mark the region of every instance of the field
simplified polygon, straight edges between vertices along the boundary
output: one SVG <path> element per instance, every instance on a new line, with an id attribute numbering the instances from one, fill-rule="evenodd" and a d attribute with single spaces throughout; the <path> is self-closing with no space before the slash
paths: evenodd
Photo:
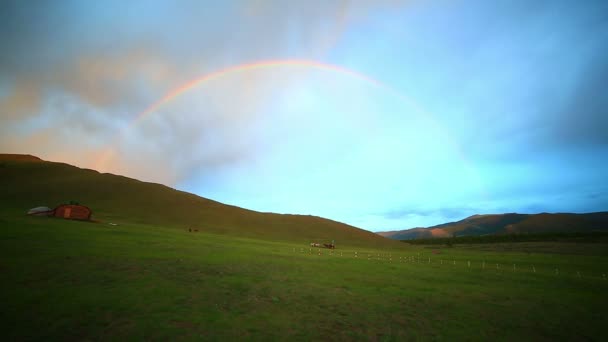
<path id="1" fill-rule="evenodd" d="M 2 332 L 4 340 L 232 340 L 240 339 L 353 340 L 605 340 L 608 296 L 608 244 L 525 243 L 466 245 L 452 247 L 399 244 L 387 248 L 340 245 L 331 253 L 326 249 L 310 249 L 308 240 L 278 240 L 229 236 L 138 223 L 113 225 L 8 214 L 0 215 L 0 291 Z"/>

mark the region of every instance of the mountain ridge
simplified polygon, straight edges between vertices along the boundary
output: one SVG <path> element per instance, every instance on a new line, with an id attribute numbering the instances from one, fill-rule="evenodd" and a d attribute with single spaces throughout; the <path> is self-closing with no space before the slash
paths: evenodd
<path id="1" fill-rule="evenodd" d="M 416 228 L 376 233 L 385 237 L 398 240 L 405 240 L 425 238 L 492 235 L 540 233 L 608 231 L 608 211 L 601 212 L 581 213 L 551 213 L 523 214 L 515 213 L 493 214 L 478 214 L 467 217 L 459 221 L 449 222 L 425 228 Z"/>

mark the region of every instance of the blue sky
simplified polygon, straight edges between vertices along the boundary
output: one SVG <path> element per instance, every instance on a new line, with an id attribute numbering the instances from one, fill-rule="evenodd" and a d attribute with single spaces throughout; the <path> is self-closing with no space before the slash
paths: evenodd
<path id="1" fill-rule="evenodd" d="M 29 153 L 48 159 L 170 185 L 211 199 L 259 211 L 319 215 L 374 231 L 430 226 L 480 213 L 590 212 L 608 210 L 608 61 L 608 5 L 602 1 L 195 1 L 2 1 L 0 14 L 0 152 Z M 167 93 L 198 77 L 237 65 L 283 59 L 299 59 L 339 66 L 378 81 L 381 87 L 347 73 L 301 65 L 281 65 L 229 73 L 186 91 L 133 125 L 133 119 Z M 111 148 L 113 157 L 100 164 L 100 157 Z"/>

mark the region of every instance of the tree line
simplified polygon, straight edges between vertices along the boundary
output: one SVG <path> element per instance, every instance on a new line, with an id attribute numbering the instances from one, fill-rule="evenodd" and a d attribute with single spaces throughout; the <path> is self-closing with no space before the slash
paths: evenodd
<path id="1" fill-rule="evenodd" d="M 472 236 L 465 236 L 438 238 L 428 238 L 405 240 L 399 240 L 402 242 L 412 244 L 446 245 L 450 246 L 454 244 L 498 243 L 515 242 L 542 242 L 546 241 L 571 242 L 583 242 L 587 243 L 602 242 L 608 242 L 608 232 L 563 232 L 561 233 L 534 233 L 514 234 L 494 235 Z"/>

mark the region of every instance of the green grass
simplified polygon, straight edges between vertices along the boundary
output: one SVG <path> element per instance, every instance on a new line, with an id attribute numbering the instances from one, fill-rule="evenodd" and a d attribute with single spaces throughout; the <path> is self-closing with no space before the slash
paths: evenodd
<path id="1" fill-rule="evenodd" d="M 111 225 L 21 216 L 2 216 L 0 235 L 0 268 L 2 275 L 0 294 L 3 335 L 7 340 L 83 340 L 150 339 L 154 340 L 315 339 L 343 340 L 348 339 L 394 340 L 414 339 L 533 340 L 555 340 L 602 339 L 608 319 L 604 312 L 608 297 L 608 282 L 602 276 L 608 269 L 607 251 L 595 249 L 584 255 L 541 253 L 531 251 L 478 250 L 473 246 L 436 249 L 430 246 L 410 246 L 402 244 L 401 248 L 381 249 L 346 245 L 333 251 L 313 249 L 302 243 L 274 241 L 186 231 L 141 224 Z"/>
<path id="2" fill-rule="evenodd" d="M 594 243 L 599 242 L 608 243 L 608 232 L 600 231 L 593 231 L 589 232 L 565 232 L 543 233 L 531 234 L 527 233 L 519 234 L 488 235 L 476 236 L 466 236 L 439 238 L 431 238 L 404 240 L 399 240 L 408 244 L 431 245 L 478 244 L 488 243 L 487 244 L 522 242 L 545 242 L 549 241 L 562 242 L 571 242 Z"/>
<path id="3" fill-rule="evenodd" d="M 608 320 L 605 310 L 608 302 L 608 243 L 533 242 L 444 246 L 413 245 L 387 239 L 365 231 L 318 217 L 259 213 L 230 206 L 158 185 L 55 163 L 28 161 L 0 155 L 0 320 L 3 340 L 424 340 L 603 340 Z M 97 223 L 25 216 L 27 209 L 41 205 L 53 206 L 71 199 L 92 207 Z M 310 241 L 325 242 L 336 239 L 338 250 L 309 249 Z M 188 233 L 188 227 L 200 229 L 199 233 Z"/>

